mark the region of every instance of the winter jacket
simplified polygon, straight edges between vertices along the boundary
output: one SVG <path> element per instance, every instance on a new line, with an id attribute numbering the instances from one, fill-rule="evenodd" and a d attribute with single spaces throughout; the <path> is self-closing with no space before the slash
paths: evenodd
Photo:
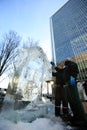
<path id="1" fill-rule="evenodd" d="M 69 77 L 70 79 L 67 69 L 67 67 L 62 69 L 58 69 L 56 66 L 55 70 L 56 68 L 56 72 L 52 72 L 52 76 L 55 76 L 56 78 L 56 84 L 61 85 L 61 86 L 65 85 L 68 80 L 69 82 Z"/>
<path id="2" fill-rule="evenodd" d="M 65 61 L 65 66 L 67 66 L 67 68 L 69 75 L 74 77 L 76 79 L 79 72 L 78 67 L 76 63 L 72 61 Z"/>

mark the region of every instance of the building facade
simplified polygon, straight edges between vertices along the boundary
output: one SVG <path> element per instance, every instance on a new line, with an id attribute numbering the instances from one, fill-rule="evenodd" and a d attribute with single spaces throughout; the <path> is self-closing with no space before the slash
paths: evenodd
<path id="1" fill-rule="evenodd" d="M 62 61 L 63 61 L 67 58 L 71 58 L 78 59 L 75 57 L 79 57 L 79 61 L 77 62 L 84 61 L 84 57 L 83 57 L 79 55 L 83 55 L 82 54 L 87 52 L 87 0 L 70 0 L 61 8 L 53 15 L 52 16 L 50 20 L 51 26 L 51 31 L 52 51 L 53 61 L 56 63 Z M 87 68 L 87 59 L 85 56 L 85 68 Z M 81 67 L 82 69 L 82 66 Z"/>

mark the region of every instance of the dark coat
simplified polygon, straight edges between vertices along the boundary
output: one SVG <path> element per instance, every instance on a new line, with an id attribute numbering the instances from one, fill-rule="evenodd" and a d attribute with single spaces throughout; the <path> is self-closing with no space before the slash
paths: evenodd
<path id="1" fill-rule="evenodd" d="M 79 72 L 78 67 L 78 66 L 75 62 L 71 61 L 65 61 L 65 67 L 66 65 L 68 69 L 67 69 L 70 76 L 72 76 L 76 79 Z"/>
<path id="2" fill-rule="evenodd" d="M 69 81 L 69 77 L 70 79 L 67 69 L 67 67 L 62 69 L 58 69 L 56 66 L 55 70 L 56 68 L 56 72 L 52 72 L 52 76 L 55 76 L 56 78 L 56 84 L 58 84 L 62 86 L 68 81 Z"/>

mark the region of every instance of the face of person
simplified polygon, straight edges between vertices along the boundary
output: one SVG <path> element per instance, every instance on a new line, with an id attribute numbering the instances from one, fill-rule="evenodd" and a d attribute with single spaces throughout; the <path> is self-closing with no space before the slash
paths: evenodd
<path id="1" fill-rule="evenodd" d="M 63 69 L 63 65 L 61 64 L 59 64 L 57 65 L 58 69 Z"/>

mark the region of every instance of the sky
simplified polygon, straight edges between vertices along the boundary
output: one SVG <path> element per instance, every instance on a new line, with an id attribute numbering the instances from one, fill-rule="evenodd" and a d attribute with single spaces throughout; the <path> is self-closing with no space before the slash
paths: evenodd
<path id="1" fill-rule="evenodd" d="M 38 41 L 45 52 L 46 53 L 49 60 L 51 59 L 51 41 L 50 24 L 50 17 L 65 4 L 68 0 L 0 0 L 0 36 L 4 34 L 4 33 L 8 33 L 11 30 L 16 31 L 18 34 L 24 38 L 25 38 L 29 37 L 35 41 Z"/>

